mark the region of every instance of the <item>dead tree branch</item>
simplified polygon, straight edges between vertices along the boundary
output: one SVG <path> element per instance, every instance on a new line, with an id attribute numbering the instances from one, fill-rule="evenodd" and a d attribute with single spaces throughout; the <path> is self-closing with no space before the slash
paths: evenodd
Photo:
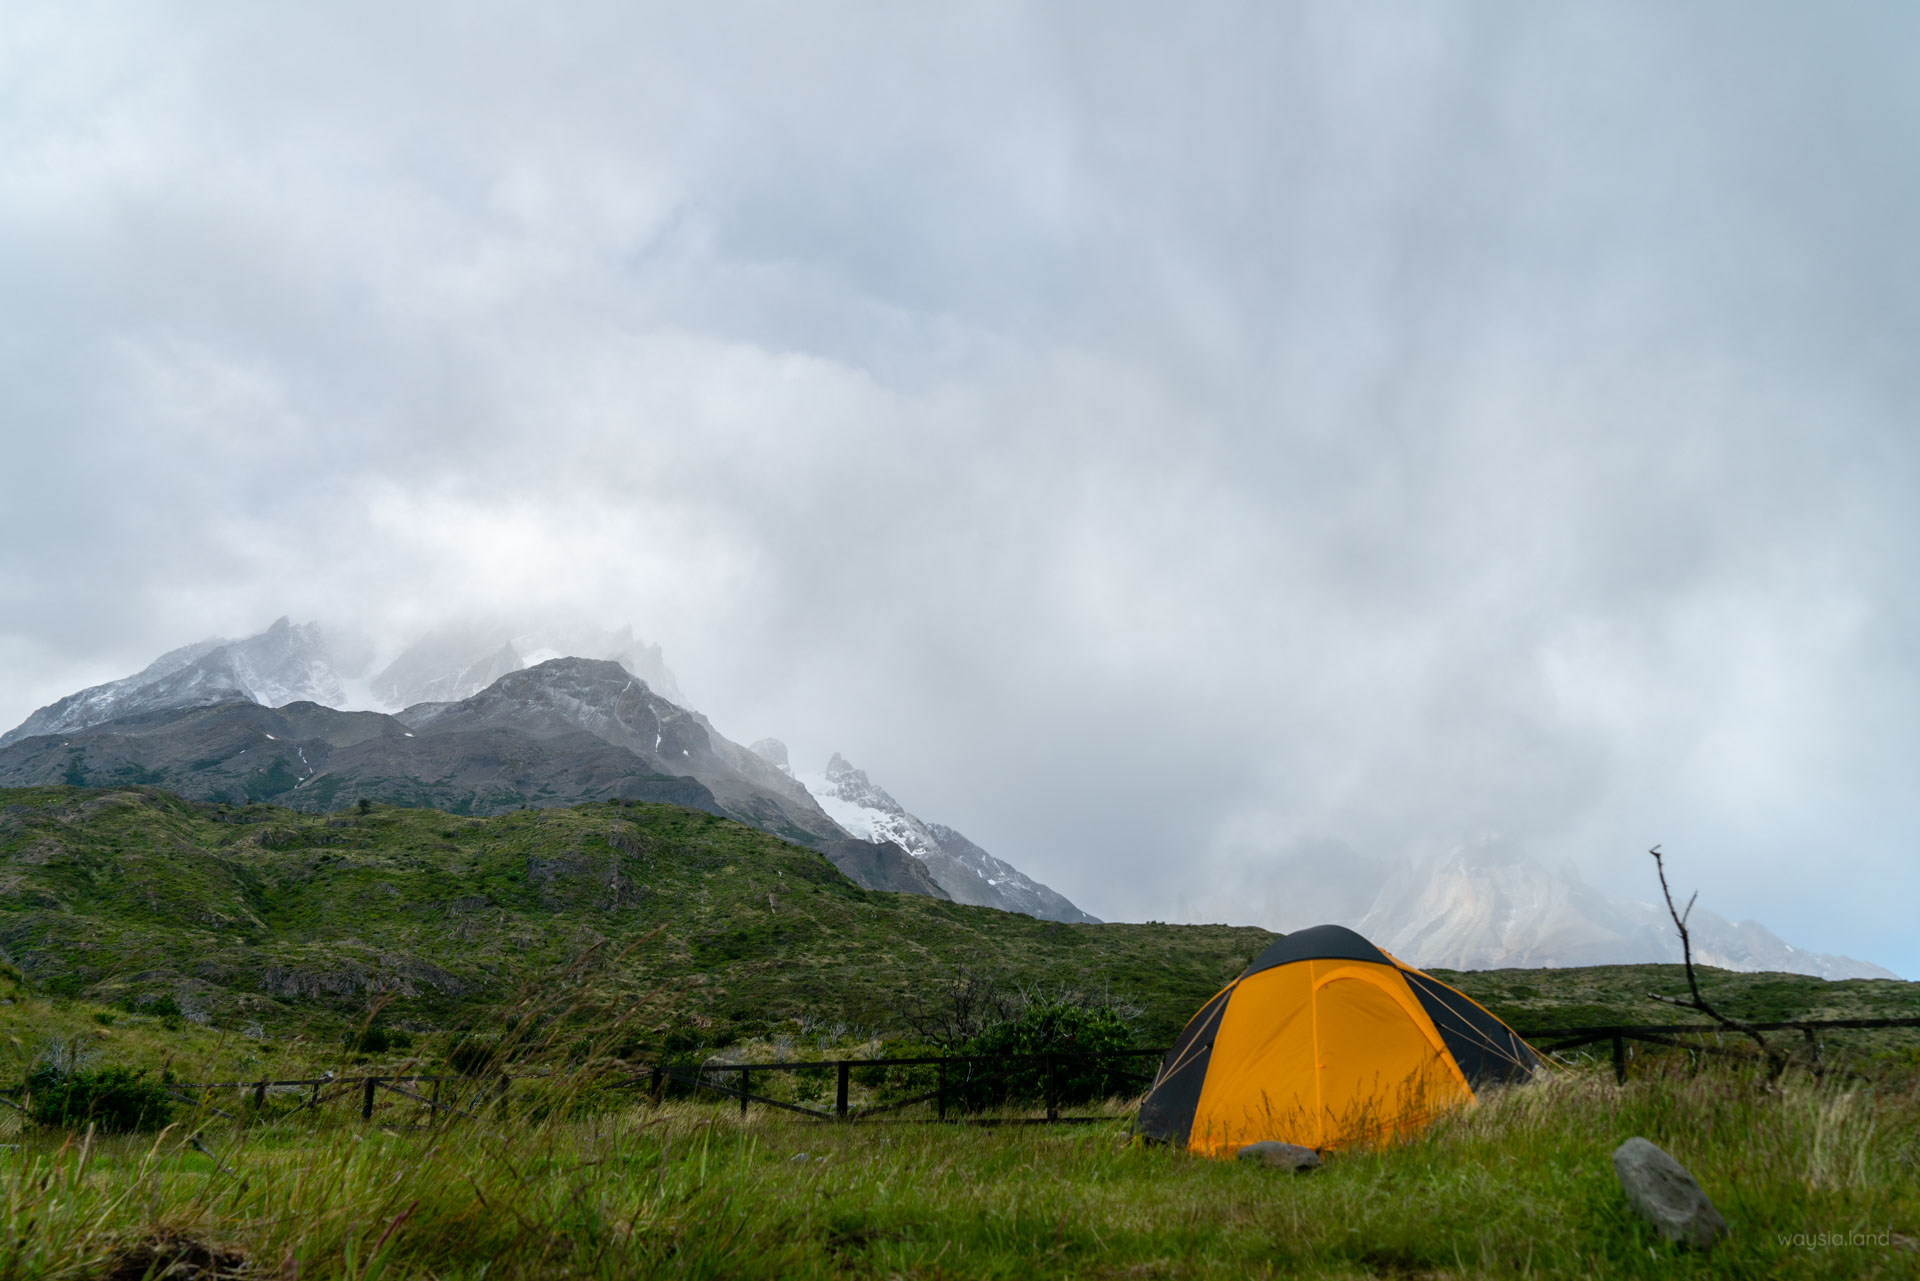
<path id="1" fill-rule="evenodd" d="M 1677 908 L 1664 871 L 1664 861 L 1658 844 L 1648 851 L 1654 860 L 1665 903 L 1682 944 L 1684 965 L 1690 996 L 1686 998 L 1649 994 L 1654 1000 L 1703 1013 L 1730 1031 L 1739 1033 L 1753 1040 L 1769 1063 L 1769 1079 L 1777 1078 L 1785 1067 L 1786 1057 L 1770 1044 L 1763 1033 L 1751 1025 L 1724 1015 L 1705 999 L 1700 990 L 1692 957 L 1690 933 L 1687 923 L 1698 897 L 1697 890 L 1690 898 L 1684 911 Z"/>

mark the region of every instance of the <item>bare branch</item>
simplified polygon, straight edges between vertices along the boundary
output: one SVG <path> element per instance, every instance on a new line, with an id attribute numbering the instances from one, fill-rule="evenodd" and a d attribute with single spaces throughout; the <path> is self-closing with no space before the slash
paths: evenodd
<path id="1" fill-rule="evenodd" d="M 1666 905 L 1682 944 L 1684 965 L 1690 994 L 1689 998 L 1655 996 L 1651 999 L 1704 1013 L 1730 1031 L 1738 1032 L 1752 1039 L 1768 1059 L 1772 1076 L 1777 1076 L 1784 1067 L 1786 1058 L 1771 1047 L 1763 1034 L 1750 1025 L 1723 1015 L 1704 999 L 1700 991 L 1692 958 L 1690 936 L 1687 923 L 1698 897 L 1697 890 L 1689 899 L 1685 911 L 1677 910 L 1664 870 L 1664 863 L 1659 844 L 1648 850 L 1654 861 Z"/>

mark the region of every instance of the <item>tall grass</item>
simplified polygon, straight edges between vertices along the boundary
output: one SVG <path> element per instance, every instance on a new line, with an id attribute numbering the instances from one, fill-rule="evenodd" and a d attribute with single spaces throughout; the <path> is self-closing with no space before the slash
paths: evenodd
<path id="1" fill-rule="evenodd" d="M 180 1275 L 218 1275 L 220 1258 L 247 1260 L 248 1275 L 295 1277 L 825 1277 L 1664 1276 L 1800 1277 L 1920 1275 L 1920 1259 L 1894 1236 L 1920 1237 L 1920 1094 L 1911 1082 L 1845 1086 L 1796 1080 L 1777 1090 L 1742 1074 L 1671 1072 L 1617 1086 L 1600 1074 L 1571 1073 L 1499 1094 L 1394 1146 L 1335 1154 L 1321 1172 L 1301 1176 L 1137 1144 L 1123 1114 L 1096 1125 L 980 1128 L 926 1123 L 826 1123 L 723 1105 L 542 1093 L 466 1120 L 427 1125 L 424 1110 L 386 1109 L 387 1125 L 320 1118 L 200 1128 L 204 1152 L 189 1145 L 190 1126 L 140 1138 L 23 1131 L 0 1173 L 0 1277 L 84 1277 L 186 1257 L 189 1242 L 205 1247 Z M 1607 1162 L 1612 1147 L 1635 1133 L 1660 1143 L 1696 1173 L 1733 1228 L 1711 1255 L 1688 1254 L 1657 1239 L 1629 1212 Z M 1790 1238 L 1822 1232 L 1887 1233 L 1887 1244 L 1806 1248 Z"/>

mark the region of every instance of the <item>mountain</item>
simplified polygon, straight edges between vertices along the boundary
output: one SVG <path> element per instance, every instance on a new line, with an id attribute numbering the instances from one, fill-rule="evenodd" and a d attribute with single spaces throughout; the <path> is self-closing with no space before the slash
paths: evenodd
<path id="1" fill-rule="evenodd" d="M 951 827 L 925 822 L 906 811 L 896 800 L 836 753 L 822 775 L 801 778 L 808 792 L 840 827 L 860 840 L 896 844 L 921 862 L 930 878 L 956 902 L 994 907 L 1063 922 L 1097 922 L 1060 894 L 985 851 Z M 751 748 L 784 774 L 792 775 L 787 749 L 780 741 L 766 738 Z"/>
<path id="2" fill-rule="evenodd" d="M 705 785 L 725 812 L 768 831 L 804 842 L 843 839 L 845 835 L 801 787 L 753 753 L 721 737 L 705 718 L 661 697 L 617 662 L 568 657 L 553 659 L 501 677 L 480 692 L 459 701 L 416 704 L 395 717 L 416 734 L 430 736 L 500 729 L 548 743 L 582 733 L 632 754 L 658 774 L 692 777 Z"/>
<path id="3" fill-rule="evenodd" d="M 895 844 L 853 838 L 830 820 L 798 780 L 720 734 L 705 717 L 657 691 L 642 671 L 678 693 L 657 645 L 640 645 L 629 628 L 548 627 L 511 633 L 476 625 L 441 629 L 409 647 L 368 683 L 356 679 L 367 663 L 342 663 L 336 638 L 316 624 L 295 625 L 283 618 L 262 634 L 242 640 L 213 639 L 173 651 L 135 676 L 80 692 L 39 711 L 0 741 L 0 778 L 17 783 L 153 784 L 195 799 L 241 803 L 269 800 L 314 812 L 363 799 L 476 814 L 611 798 L 671 802 L 731 817 L 822 851 L 857 884 L 948 899 L 921 863 Z M 396 712 L 340 710 L 356 693 L 377 703 L 423 692 L 450 697 L 414 701 Z M 553 657 L 560 645 L 594 651 L 612 658 Z"/>
<path id="4" fill-rule="evenodd" d="M 1555 967 L 1679 961 L 1683 953 L 1665 906 L 1616 898 L 1585 884 L 1571 866 L 1551 868 L 1495 836 L 1461 844 L 1424 864 L 1406 866 L 1386 880 L 1355 929 L 1416 966 L 1455 969 Z M 1898 977 L 1881 967 L 1852 958 L 1811 952 L 1791 945 L 1756 922 L 1732 922 L 1702 907 L 1688 918 L 1695 962 L 1731 970 L 1795 973 L 1833 979 Z"/>
<path id="5" fill-rule="evenodd" d="M 237 699 L 273 706 L 304 700 L 335 707 L 347 703 L 343 680 L 355 674 L 352 663 L 339 662 L 331 636 L 317 623 L 293 624 L 284 616 L 260 634 L 242 640 L 210 639 L 171 651 L 135 675 L 79 691 L 33 713 L 19 726 L 0 737 L 0 747 L 37 735 L 63 734 L 119 718 L 156 710 L 208 706 Z"/>
<path id="6" fill-rule="evenodd" d="M 203 800 L 270 801 L 312 811 L 365 798 L 478 814 L 615 797 L 673 801 L 736 818 L 821 850 L 859 884 L 1000 908 L 1066 922 L 1093 922 L 1067 899 L 978 847 L 957 830 L 917 819 L 836 755 L 824 776 L 805 782 L 795 777 L 777 740 L 742 748 L 688 706 L 657 645 L 638 641 L 630 626 L 612 630 L 585 624 L 471 620 L 442 626 L 411 644 L 372 675 L 366 649 L 319 625 L 281 619 L 262 634 L 241 640 L 211 639 L 171 652 L 135 676 L 80 692 L 36 712 L 0 740 L 0 782 L 148 783 Z"/>
<path id="7" fill-rule="evenodd" d="M 476 815 L 597 798 L 666 801 L 725 815 L 726 811 L 703 784 L 583 732 L 534 736 L 508 728 L 477 726 L 417 735 L 399 718 L 375 712 L 342 712 L 307 702 L 274 709 L 232 699 L 214 706 L 152 710 L 65 735 L 29 737 L 0 749 L 0 786 L 57 783 L 94 787 L 134 783 L 160 786 L 194 800 L 243 805 L 267 800 L 308 812 L 328 812 L 361 798 Z"/>
<path id="8" fill-rule="evenodd" d="M 478 814 L 610 798 L 670 801 L 730 816 L 802 843 L 839 842 L 848 837 L 795 782 L 713 731 L 705 719 L 661 698 L 615 662 L 564 657 L 508 674 L 466 700 L 418 704 L 397 714 L 337 711 L 307 700 L 272 709 L 230 695 L 221 702 L 141 711 L 69 733 L 22 738 L 0 749 L 0 785 L 143 783 L 162 786 L 194 799 L 244 803 L 267 800 L 312 812 L 331 809 L 361 798 Z"/>

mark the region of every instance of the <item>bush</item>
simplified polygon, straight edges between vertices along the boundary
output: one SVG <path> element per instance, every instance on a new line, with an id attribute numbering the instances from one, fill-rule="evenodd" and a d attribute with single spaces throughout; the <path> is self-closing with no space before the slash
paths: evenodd
<path id="1" fill-rule="evenodd" d="M 90 1123 L 105 1132 L 129 1132 L 160 1129 L 170 1121 L 175 1107 L 161 1083 L 146 1079 L 145 1071 L 113 1066 L 67 1070 L 48 1063 L 35 1068 L 25 1080 L 29 1116 L 43 1124 L 78 1128 Z"/>
<path id="2" fill-rule="evenodd" d="M 170 995 L 160 995 L 144 999 L 132 998 L 122 1001 L 122 1007 L 129 1012 L 159 1017 L 163 1019 L 180 1019 L 183 1013 L 176 999 Z"/>
<path id="3" fill-rule="evenodd" d="M 455 1043 L 447 1053 L 447 1061 L 454 1071 L 463 1075 L 480 1075 L 493 1070 L 501 1048 L 497 1039 L 489 1037 L 468 1036 Z"/>
<path id="4" fill-rule="evenodd" d="M 411 1035 L 403 1030 L 388 1028 L 378 1024 L 350 1030 L 345 1037 L 346 1048 L 351 1052 L 370 1055 L 382 1054 L 391 1051 L 410 1049 L 413 1043 Z"/>
<path id="5" fill-rule="evenodd" d="M 965 1056 L 1059 1055 L 1055 1065 L 1056 1098 L 1061 1104 L 1077 1104 L 1118 1094 L 1133 1094 L 1144 1088 L 1143 1061 L 1135 1058 L 1098 1058 L 1099 1054 L 1135 1048 L 1133 1029 L 1122 1011 L 1110 1005 L 1044 998 L 1030 1002 L 1016 1017 L 987 1027 L 956 1049 Z M 968 1109 L 1043 1101 L 1046 1091 L 1046 1066 L 1043 1060 L 1004 1065 L 986 1061 L 960 1068 L 962 1079 L 950 1086 L 952 1099 Z"/>

